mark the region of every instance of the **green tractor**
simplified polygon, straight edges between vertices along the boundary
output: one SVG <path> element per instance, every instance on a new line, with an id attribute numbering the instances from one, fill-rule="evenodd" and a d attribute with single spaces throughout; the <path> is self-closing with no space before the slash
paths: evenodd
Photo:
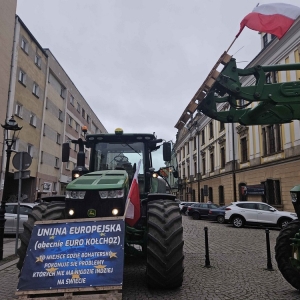
<path id="1" fill-rule="evenodd" d="M 111 217 L 109 218 L 124 216 L 128 192 L 138 165 L 141 165 L 137 176 L 140 196 L 140 217 L 133 225 L 131 220 L 126 219 L 125 255 L 143 255 L 146 259 L 146 271 L 147 283 L 149 287 L 170 289 L 182 286 L 184 267 L 182 218 L 179 211 L 179 207 L 174 195 L 169 192 L 170 186 L 165 176 L 157 176 L 166 173 L 169 177 L 178 178 L 176 166 L 171 166 L 171 143 L 156 138 L 154 134 L 124 134 L 121 129 L 117 129 L 114 134 L 87 134 L 85 138 L 71 141 L 79 146 L 79 150 L 77 154 L 77 166 L 72 172 L 72 181 L 67 185 L 65 197 L 57 197 L 56 202 L 49 199 L 34 207 L 32 213 L 24 224 L 24 232 L 20 235 L 21 245 L 18 250 L 19 260 L 17 267 L 21 270 L 35 221 Z M 167 167 L 155 171 L 153 162 L 161 153 Z M 63 143 L 62 162 L 69 162 L 70 148 L 69 143 Z M 90 149 L 90 159 L 89 170 L 85 167 L 85 148 Z"/>
<path id="2" fill-rule="evenodd" d="M 268 66 L 262 66 L 258 65 L 247 69 L 241 69 L 237 68 L 235 59 L 231 57 L 225 52 L 221 57 L 203 84 L 198 91 L 186 110 L 191 112 L 192 107 L 202 113 L 213 119 L 226 123 L 239 123 L 246 126 L 253 125 L 276 124 L 288 123 L 294 120 L 300 120 L 300 81 L 277 83 L 268 83 L 266 74 L 279 71 L 300 70 L 300 64 L 287 64 Z M 285 279 L 296 289 L 300 290 L 300 220 L 295 220 L 289 223 L 281 230 L 279 235 L 276 240 L 275 255 L 278 267 Z M 300 185 L 295 187 L 291 191 L 292 204 L 299 219 L 300 215 Z M 253 85 L 249 86 L 242 86 L 240 78 L 244 76 L 252 76 L 255 80 Z M 227 103 L 228 109 L 220 111 L 219 107 L 221 103 Z M 216 69 L 220 63 L 224 65 L 220 74 Z M 183 122 L 188 118 L 184 114 L 179 122 Z"/>

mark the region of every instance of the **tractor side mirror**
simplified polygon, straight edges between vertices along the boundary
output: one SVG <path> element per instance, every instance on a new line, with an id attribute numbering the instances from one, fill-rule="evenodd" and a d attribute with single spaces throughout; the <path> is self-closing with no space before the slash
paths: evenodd
<path id="1" fill-rule="evenodd" d="M 170 162 L 171 160 L 171 143 L 167 142 L 164 142 L 163 145 L 163 160 L 167 162 Z"/>
<path id="2" fill-rule="evenodd" d="M 69 143 L 63 143 L 62 148 L 62 162 L 67 162 L 69 161 L 70 151 L 70 147 Z"/>

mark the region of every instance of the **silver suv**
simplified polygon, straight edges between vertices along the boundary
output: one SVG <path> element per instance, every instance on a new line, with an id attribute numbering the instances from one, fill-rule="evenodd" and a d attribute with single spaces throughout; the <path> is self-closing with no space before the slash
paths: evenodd
<path id="1" fill-rule="evenodd" d="M 286 226 L 290 221 L 297 219 L 297 214 L 285 211 L 279 211 L 273 207 L 263 202 L 239 201 L 241 202 L 232 202 L 225 210 L 225 222 L 234 224 L 233 226 L 238 228 L 242 227 L 246 224 L 253 225 L 261 225 L 278 227 L 282 228 Z"/>

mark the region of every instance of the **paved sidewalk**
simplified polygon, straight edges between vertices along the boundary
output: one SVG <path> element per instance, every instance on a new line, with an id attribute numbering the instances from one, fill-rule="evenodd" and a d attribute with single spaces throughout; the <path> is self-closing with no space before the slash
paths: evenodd
<path id="1" fill-rule="evenodd" d="M 16 240 L 11 238 L 4 238 L 3 251 L 3 259 L 4 260 L 0 261 L 0 270 L 3 270 L 17 263 L 18 259 L 16 255 L 15 254 Z M 20 245 L 20 241 L 18 241 L 18 248 Z"/>

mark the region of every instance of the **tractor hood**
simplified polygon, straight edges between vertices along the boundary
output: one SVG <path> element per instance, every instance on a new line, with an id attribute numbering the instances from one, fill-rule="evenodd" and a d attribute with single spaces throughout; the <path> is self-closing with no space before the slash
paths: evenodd
<path id="1" fill-rule="evenodd" d="M 82 191 L 87 190 L 100 190 L 117 189 L 121 189 L 128 185 L 128 173 L 124 170 L 108 170 L 104 171 L 99 171 L 88 173 L 74 180 L 66 186 L 66 190 L 80 190 Z"/>

